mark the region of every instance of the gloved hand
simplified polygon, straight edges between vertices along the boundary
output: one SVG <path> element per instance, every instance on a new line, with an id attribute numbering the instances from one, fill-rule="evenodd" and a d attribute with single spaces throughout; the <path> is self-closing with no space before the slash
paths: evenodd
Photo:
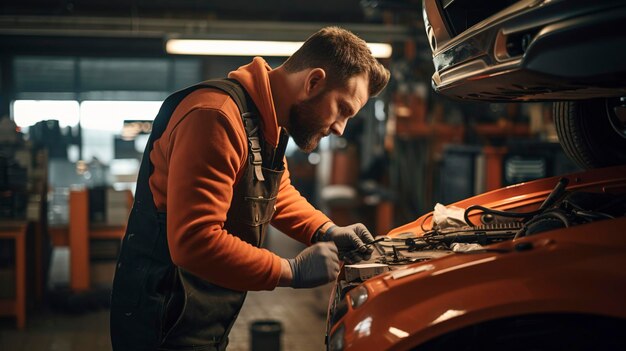
<path id="1" fill-rule="evenodd" d="M 332 225 L 321 238 L 321 241 L 330 241 L 334 242 L 338 249 L 339 253 L 339 258 L 349 264 L 351 264 L 370 259 L 373 249 L 364 245 L 371 242 L 375 239 L 374 238 L 365 226 L 360 223 L 359 223 L 343 227 Z"/>
<path id="2" fill-rule="evenodd" d="M 288 259 L 293 274 L 292 285 L 293 288 L 310 288 L 322 285 L 334 281 L 337 277 L 340 269 L 338 255 L 337 247 L 332 243 L 320 243 L 310 246 L 302 251 L 299 255 L 292 259 Z"/>

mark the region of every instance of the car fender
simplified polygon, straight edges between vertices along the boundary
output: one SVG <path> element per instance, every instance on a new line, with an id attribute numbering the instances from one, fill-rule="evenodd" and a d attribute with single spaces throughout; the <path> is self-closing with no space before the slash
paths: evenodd
<path id="1" fill-rule="evenodd" d="M 456 254 L 411 267 L 428 267 L 416 273 L 396 279 L 389 273 L 366 282 L 370 296 L 366 304 L 347 315 L 345 320 L 347 349 L 380 349 L 403 350 L 412 348 L 436 337 L 472 325 L 499 318 L 537 313 L 577 313 L 626 318 L 626 305 L 622 299 L 626 294 L 626 272 L 622 269 L 626 264 L 626 241 L 618 228 L 626 228 L 626 217 L 553 231 L 522 239 L 490 246 L 499 253 Z"/>

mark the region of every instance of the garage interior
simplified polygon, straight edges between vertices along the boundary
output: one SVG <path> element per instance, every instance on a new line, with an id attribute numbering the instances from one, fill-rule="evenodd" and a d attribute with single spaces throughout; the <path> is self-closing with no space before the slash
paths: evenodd
<path id="1" fill-rule="evenodd" d="M 143 1 L 95 0 L 24 0 L 0 4 L 0 254 L 0 350 L 110 350 L 108 306 L 116 259 L 132 203 L 140 161 L 154 118 L 163 100 L 172 92 L 206 79 L 222 77 L 250 61 L 255 54 L 179 54 L 167 52 L 167 42 L 174 39 L 302 41 L 326 24 L 347 28 L 370 43 L 388 44 L 392 51 L 378 58 L 391 73 L 390 83 L 379 96 L 371 98 L 340 136 L 330 135 L 309 155 L 290 145 L 286 154 L 293 183 L 302 195 L 339 225 L 363 222 L 374 235 L 382 235 L 432 210 L 436 203 L 447 204 L 508 185 L 579 171 L 560 146 L 552 122 L 552 103 L 483 103 L 459 101 L 435 93 L 430 85 L 434 69 L 419 0 L 300 0 L 232 1 L 164 0 Z M 263 320 L 280 321 L 278 333 L 283 350 L 323 350 L 330 285 L 310 290 L 279 288 L 271 292 L 251 292 L 231 333 L 228 350 L 260 350 L 253 341 L 253 322 Z M 293 257 L 305 247 L 274 229 L 269 234 L 265 247 L 283 257 Z M 287 56 L 263 56 L 272 67 L 278 67 Z"/>

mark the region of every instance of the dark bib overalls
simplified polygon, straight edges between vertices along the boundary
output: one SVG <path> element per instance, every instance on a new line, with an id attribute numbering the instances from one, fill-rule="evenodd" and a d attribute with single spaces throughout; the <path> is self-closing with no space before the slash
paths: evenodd
<path id="1" fill-rule="evenodd" d="M 144 153 L 138 177 L 135 200 L 121 248 L 113 284 L 110 321 L 112 345 L 114 350 L 224 350 L 228 342 L 228 334 L 243 304 L 246 293 L 221 287 L 204 280 L 173 264 L 169 253 L 166 229 L 166 213 L 158 212 L 149 185 L 149 178 L 153 169 L 149 156 L 154 143 L 163 133 L 175 108 L 184 97 L 197 89 L 210 87 L 217 88 L 229 94 L 237 104 L 241 113 L 249 143 L 249 156 L 240 179 L 234 188 L 233 197 L 223 229 L 255 246 L 260 246 L 264 239 L 267 228 L 275 210 L 275 202 L 284 167 L 282 160 L 287 139 L 286 135 L 282 134 L 278 148 L 261 147 L 264 143 L 259 126 L 259 118 L 252 100 L 239 84 L 231 80 L 225 79 L 204 82 L 172 94 L 164 102 L 153 124 L 153 129 Z"/>

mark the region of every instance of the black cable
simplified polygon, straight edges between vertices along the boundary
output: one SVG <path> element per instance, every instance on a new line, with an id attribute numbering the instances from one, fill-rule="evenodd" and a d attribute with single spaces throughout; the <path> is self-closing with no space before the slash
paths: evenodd
<path id="1" fill-rule="evenodd" d="M 569 179 L 567 178 L 561 178 L 555 187 L 541 205 L 540 204 L 539 210 L 543 210 L 549 207 L 554 204 L 559 197 L 564 193 L 566 187 L 569 183 Z"/>
<path id="2" fill-rule="evenodd" d="M 614 219 L 615 217 L 611 215 L 605 213 L 594 211 L 574 210 L 576 211 L 572 212 L 578 216 L 595 219 Z"/>
<path id="3" fill-rule="evenodd" d="M 424 232 L 422 233 L 426 233 L 426 231 L 424 227 L 423 226 L 426 220 L 431 217 L 433 216 L 433 212 L 431 212 L 427 215 L 426 215 L 420 224 L 420 229 Z M 433 225 L 431 220 L 431 230 L 433 229 Z"/>
<path id="4" fill-rule="evenodd" d="M 478 209 L 484 212 L 498 215 L 503 217 L 522 218 L 526 218 L 531 217 L 537 215 L 541 213 L 548 207 L 554 204 L 554 203 L 563 193 L 565 189 L 569 182 L 568 178 L 561 178 L 559 181 L 544 201 L 540 206 L 538 210 L 530 212 L 523 213 L 509 212 L 500 211 L 491 209 L 478 205 L 473 205 L 469 207 L 465 210 L 464 217 L 465 220 L 468 225 L 473 226 L 473 223 L 469 219 L 469 213 L 474 210 Z"/>
<path id="5" fill-rule="evenodd" d="M 464 215 L 464 219 L 469 226 L 475 226 L 469 219 L 469 213 L 475 210 L 480 210 L 484 212 L 484 213 L 488 213 L 504 217 L 517 218 L 526 218 L 535 216 L 543 212 L 543 210 L 537 210 L 529 212 L 520 213 L 516 212 L 508 212 L 491 209 L 480 205 L 471 205 L 465 210 Z"/>

